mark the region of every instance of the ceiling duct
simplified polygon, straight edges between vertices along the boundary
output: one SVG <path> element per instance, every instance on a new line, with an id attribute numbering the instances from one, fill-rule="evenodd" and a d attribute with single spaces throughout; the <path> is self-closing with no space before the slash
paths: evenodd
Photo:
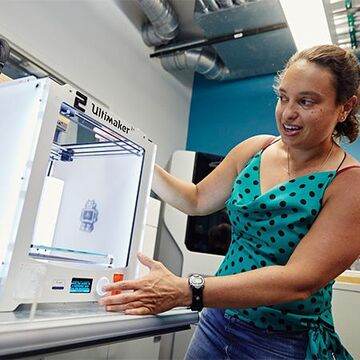
<path id="1" fill-rule="evenodd" d="M 219 8 L 219 4 L 215 1 L 217 0 L 202 0 L 204 1 L 200 3 L 202 4 L 204 9 L 206 8 L 207 9 L 211 11 L 218 11 L 220 7 Z"/>
<path id="2" fill-rule="evenodd" d="M 231 77 L 230 71 L 217 56 L 213 49 L 209 48 L 199 48 L 182 51 L 180 51 L 170 55 L 161 56 L 161 63 L 164 69 L 170 72 L 182 70 L 191 70 L 203 74 L 207 78 L 213 80 L 218 80 L 220 81 L 225 80 Z"/>
<path id="3" fill-rule="evenodd" d="M 178 31 L 178 22 L 176 13 L 166 0 L 137 0 L 140 6 L 150 22 L 145 24 L 142 29 L 142 36 L 145 43 L 149 46 L 158 46 L 174 39 Z M 215 52 L 210 49 L 205 50 L 201 48 L 184 51 L 180 51 L 167 56 L 161 57 L 161 63 L 164 69 L 170 72 L 182 70 L 189 70 L 198 72 L 204 75 L 209 79 L 223 80 L 229 77 L 229 71 L 217 56 Z M 221 0 L 223 6 L 226 6 L 226 3 L 233 0 Z M 211 0 L 206 0 L 209 4 Z"/>
<path id="4" fill-rule="evenodd" d="M 223 42 L 212 45 L 225 66 L 231 71 L 228 79 L 234 79 L 268 74 L 274 73 L 283 68 L 289 58 L 297 50 L 288 26 L 271 31 L 262 32 L 249 36 L 245 36 L 231 41 Z M 195 21 L 202 29 L 206 38 L 211 39 L 230 34 L 234 34 L 247 29 L 259 29 L 283 23 L 286 24 L 286 20 L 281 6 L 279 0 L 252 0 L 254 1 L 236 0 L 231 1 L 236 5 L 231 7 L 224 7 L 216 11 L 206 11 L 199 0 L 196 0 L 194 17 Z"/>
<path id="5" fill-rule="evenodd" d="M 295 45 L 290 32 L 286 25 L 286 21 L 279 0 L 195 0 L 195 7 L 194 20 L 203 30 L 207 44 L 199 45 L 194 45 L 197 41 L 183 45 L 160 46 L 156 53 L 167 52 L 160 55 L 162 65 L 166 71 L 192 70 L 203 74 L 210 79 L 222 80 L 235 79 L 274 73 L 283 68 L 289 58 L 296 50 Z M 174 38 L 178 30 L 178 22 L 175 12 L 166 0 L 137 0 L 151 24 L 144 27 L 142 33 L 144 42 L 150 46 L 158 46 Z M 227 39 L 231 37 L 231 41 L 221 41 L 216 43 L 211 39 Z M 214 51 L 210 51 L 210 44 Z"/>
<path id="6" fill-rule="evenodd" d="M 202 11 L 206 13 L 210 11 L 217 11 L 224 8 L 229 8 L 233 7 L 237 5 L 241 5 L 245 3 L 255 1 L 260 1 L 258 0 L 198 0 L 199 4 L 202 9 Z"/>
<path id="7" fill-rule="evenodd" d="M 218 0 L 218 2 L 220 5 L 220 7 L 226 8 L 235 6 L 234 2 L 232 1 L 234 0 Z"/>
<path id="8" fill-rule="evenodd" d="M 0 38 L 0 74 L 1 74 L 6 62 L 7 62 L 10 56 L 10 47 L 6 40 Z"/>
<path id="9" fill-rule="evenodd" d="M 177 16 L 174 10 L 166 0 L 136 0 L 149 21 L 150 22 L 143 25 L 142 32 L 143 40 L 147 46 L 158 46 L 167 43 L 176 37 L 179 29 L 179 24 Z"/>

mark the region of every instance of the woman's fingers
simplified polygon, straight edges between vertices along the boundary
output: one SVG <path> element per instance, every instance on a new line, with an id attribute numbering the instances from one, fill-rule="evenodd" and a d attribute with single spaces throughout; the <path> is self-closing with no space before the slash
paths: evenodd
<path id="1" fill-rule="evenodd" d="M 136 290 L 140 288 L 141 288 L 141 284 L 139 280 L 122 280 L 124 281 L 120 281 L 112 283 L 105 285 L 102 289 L 103 291 L 108 292 L 115 290 Z"/>
<path id="2" fill-rule="evenodd" d="M 156 313 L 152 313 L 148 308 L 144 307 L 138 307 L 140 308 L 129 309 L 125 310 L 125 314 L 130 315 L 149 315 L 154 314 Z"/>
<path id="3" fill-rule="evenodd" d="M 126 304 L 132 302 L 137 301 L 139 297 L 137 292 L 126 292 L 128 293 L 123 293 L 116 295 L 108 296 L 103 298 L 98 301 L 102 305 L 121 304 Z"/>
<path id="4" fill-rule="evenodd" d="M 137 290 L 143 287 L 144 284 L 142 283 L 141 279 L 137 280 L 125 280 L 108 284 L 103 287 L 102 290 L 106 292 L 109 292 L 115 290 Z M 137 256 L 139 260 L 143 265 L 147 266 L 150 270 L 151 271 L 155 269 L 161 269 L 160 263 L 141 253 L 138 253 Z"/>
<path id="5" fill-rule="evenodd" d="M 113 305 L 105 307 L 107 308 L 105 309 L 110 312 L 118 312 L 122 311 L 123 312 L 127 315 L 150 315 L 154 314 L 151 310 L 146 307 L 142 306 L 143 307 L 135 307 L 130 309 L 126 309 L 124 306 L 120 305 Z"/>
<path id="6" fill-rule="evenodd" d="M 122 311 L 126 313 L 127 313 L 127 310 L 131 310 L 145 307 L 143 303 L 138 301 L 134 301 L 126 304 L 120 304 L 106 305 L 106 311 Z M 149 309 L 148 310 L 149 312 Z"/>
<path id="7" fill-rule="evenodd" d="M 134 292 L 124 296 L 122 294 L 101 299 L 100 303 L 105 306 L 106 311 L 110 311 L 114 312 L 118 311 L 122 311 L 126 314 L 138 315 L 155 314 L 159 312 L 158 306 L 150 299 L 146 299 L 143 294 L 141 297 Z"/>
<path id="8" fill-rule="evenodd" d="M 182 280 L 169 271 L 162 263 L 154 260 L 140 253 L 138 255 L 139 261 L 150 269 L 150 273 L 138 280 L 127 280 L 109 284 L 103 287 L 104 291 L 109 292 L 116 290 L 124 291 L 120 294 L 107 296 L 98 301 L 99 303 L 106 306 L 106 310 L 111 311 L 124 311 L 128 314 L 156 314 L 170 309 L 180 304 L 184 292 L 183 287 Z M 187 280 L 185 278 L 185 286 L 188 290 Z"/>

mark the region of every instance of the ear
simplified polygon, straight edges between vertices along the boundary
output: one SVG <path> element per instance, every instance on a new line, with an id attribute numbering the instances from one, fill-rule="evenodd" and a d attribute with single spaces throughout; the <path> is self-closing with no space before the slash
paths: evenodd
<path id="1" fill-rule="evenodd" d="M 354 95 L 348 99 L 343 105 L 342 115 L 339 120 L 339 122 L 341 122 L 345 121 L 347 117 L 352 110 L 356 105 L 358 101 L 358 99 L 356 95 Z"/>

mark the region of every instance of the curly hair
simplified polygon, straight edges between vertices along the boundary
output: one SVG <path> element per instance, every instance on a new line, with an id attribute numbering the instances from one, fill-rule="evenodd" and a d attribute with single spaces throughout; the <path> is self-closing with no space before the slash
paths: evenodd
<path id="1" fill-rule="evenodd" d="M 358 100 L 354 107 L 343 122 L 338 122 L 334 130 L 333 137 L 340 139 L 346 136 L 350 143 L 354 142 L 357 138 L 359 134 L 359 119 L 357 114 L 360 107 L 360 66 L 356 55 L 349 49 L 345 49 L 335 45 L 322 45 L 312 47 L 296 53 L 289 59 L 284 69 L 275 76 L 274 88 L 277 90 L 284 75 L 287 69 L 296 62 L 300 60 L 304 60 L 327 68 L 333 75 L 334 86 L 336 93 L 336 105 L 344 103 L 353 96 L 357 96 Z"/>

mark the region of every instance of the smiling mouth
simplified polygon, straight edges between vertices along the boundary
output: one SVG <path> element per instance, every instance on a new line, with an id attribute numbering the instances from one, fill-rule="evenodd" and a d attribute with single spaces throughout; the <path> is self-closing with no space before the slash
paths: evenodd
<path id="1" fill-rule="evenodd" d="M 289 125 L 283 124 L 283 128 L 285 133 L 287 134 L 291 134 L 292 135 L 296 134 L 301 131 L 302 127 L 294 125 Z"/>

